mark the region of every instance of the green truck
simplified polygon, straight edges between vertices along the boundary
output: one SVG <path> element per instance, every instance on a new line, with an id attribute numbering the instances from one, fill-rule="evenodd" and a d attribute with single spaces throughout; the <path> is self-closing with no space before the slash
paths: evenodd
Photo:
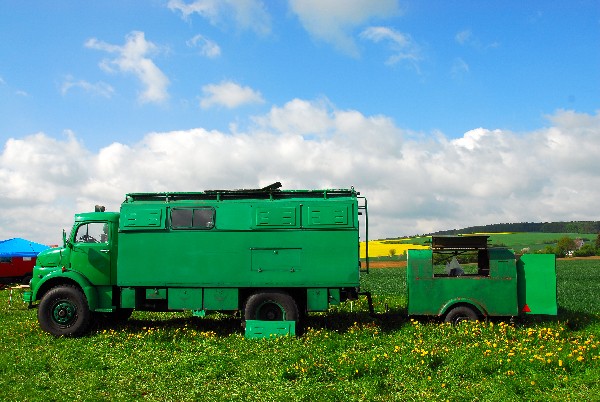
<path id="1" fill-rule="evenodd" d="M 433 315 L 443 317 L 446 322 L 457 323 L 463 320 L 475 320 L 491 316 L 513 317 L 524 314 L 557 315 L 555 256 L 551 254 L 526 254 L 519 256 L 506 247 L 488 247 L 488 236 L 482 235 L 472 236 L 433 236 L 430 250 L 409 250 L 407 254 L 407 271 L 408 315 Z M 446 261 L 447 269 L 435 269 L 436 262 L 443 265 Z M 471 263 L 460 268 L 459 258 Z"/>
<path id="2" fill-rule="evenodd" d="M 34 268 L 30 291 L 24 293 L 24 300 L 31 305 L 38 301 L 38 320 L 42 329 L 56 336 L 65 335 L 76 336 L 85 332 L 91 319 L 101 313 L 117 320 L 127 319 L 133 310 L 158 311 L 190 311 L 201 317 L 207 312 L 242 312 L 246 324 L 257 332 L 278 330 L 293 334 L 296 322 L 304 312 L 326 311 L 330 305 L 357 298 L 359 290 L 359 195 L 354 189 L 330 190 L 280 190 L 280 183 L 256 190 L 212 190 L 200 192 L 144 193 L 127 194 L 119 212 L 105 212 L 103 207 L 97 207 L 95 212 L 77 214 L 70 235 L 63 234 L 65 246 L 41 252 Z M 264 328 L 270 322 L 279 323 L 277 328 Z"/>
<path id="3" fill-rule="evenodd" d="M 100 315 L 116 320 L 128 319 L 133 311 L 190 311 L 198 317 L 212 311 L 240 313 L 248 337 L 261 337 L 276 334 L 295 334 L 295 326 L 305 312 L 327 311 L 330 306 L 366 295 L 372 312 L 371 294 L 360 292 L 359 232 L 364 231 L 368 241 L 367 201 L 355 189 L 305 190 L 280 190 L 280 182 L 262 189 L 240 190 L 211 190 L 202 192 L 128 193 L 118 212 L 106 212 L 98 205 L 95 212 L 77 214 L 70 234 L 63 233 L 64 246 L 47 250 L 38 255 L 29 289 L 23 299 L 32 306 L 38 303 L 38 320 L 42 329 L 56 336 L 75 336 L 83 334 L 92 320 Z M 409 250 L 407 273 L 409 315 L 439 315 L 452 322 L 495 316 L 516 316 L 522 313 L 556 314 L 556 283 L 554 255 L 528 255 L 518 258 L 507 248 L 487 248 L 487 237 L 434 237 L 431 250 Z M 457 276 L 456 268 L 449 274 L 434 273 L 434 256 L 440 254 L 445 258 L 463 257 L 466 252 L 477 253 L 477 272 Z"/>

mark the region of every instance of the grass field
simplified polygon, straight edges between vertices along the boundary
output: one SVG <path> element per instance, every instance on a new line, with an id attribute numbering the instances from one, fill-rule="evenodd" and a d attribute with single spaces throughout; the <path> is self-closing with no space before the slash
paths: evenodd
<path id="1" fill-rule="evenodd" d="M 497 321 L 450 326 L 433 321 L 415 321 L 405 317 L 405 268 L 374 269 L 364 279 L 364 287 L 375 293 L 377 318 L 368 317 L 365 301 L 347 303 L 328 314 L 309 314 L 303 336 L 295 338 L 248 340 L 244 338 L 238 319 L 222 315 L 201 319 L 184 314 L 135 313 L 126 326 L 96 326 L 89 335 L 79 339 L 55 338 L 41 331 L 36 320 L 36 310 L 29 310 L 18 300 L 8 303 L 9 290 L 0 290 L 0 399 L 9 401 L 40 400 L 245 400 L 277 401 L 285 400 L 326 401 L 461 400 L 599 400 L 600 383 L 600 260 L 558 260 L 558 288 L 559 316 L 552 318 L 531 318 L 513 325 Z"/>

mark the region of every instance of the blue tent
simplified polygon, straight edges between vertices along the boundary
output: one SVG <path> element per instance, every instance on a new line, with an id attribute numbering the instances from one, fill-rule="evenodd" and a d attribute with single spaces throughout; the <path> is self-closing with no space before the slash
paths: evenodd
<path id="1" fill-rule="evenodd" d="M 0 257 L 36 257 L 40 252 L 49 248 L 48 246 L 44 245 L 20 238 L 12 238 L 4 241 L 0 241 Z"/>

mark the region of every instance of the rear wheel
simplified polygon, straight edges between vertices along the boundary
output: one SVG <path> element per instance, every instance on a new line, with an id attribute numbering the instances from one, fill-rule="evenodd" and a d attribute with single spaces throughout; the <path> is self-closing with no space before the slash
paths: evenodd
<path id="1" fill-rule="evenodd" d="M 444 321 L 456 325 L 464 321 L 478 321 L 478 315 L 476 311 L 472 307 L 466 306 L 458 306 L 451 309 L 446 315 Z"/>
<path id="2" fill-rule="evenodd" d="M 283 292 L 265 292 L 263 293 L 255 293 L 249 297 L 245 305 L 244 314 L 246 320 L 279 321 L 297 321 L 299 314 L 297 305 L 293 298 L 288 294 Z"/>
<path id="3" fill-rule="evenodd" d="M 85 296 L 79 289 L 73 286 L 64 285 L 53 288 L 44 295 L 40 303 L 38 310 L 38 320 L 42 329 L 50 333 L 55 336 L 78 336 L 85 332 L 88 326 L 90 319 L 90 313 Z"/>

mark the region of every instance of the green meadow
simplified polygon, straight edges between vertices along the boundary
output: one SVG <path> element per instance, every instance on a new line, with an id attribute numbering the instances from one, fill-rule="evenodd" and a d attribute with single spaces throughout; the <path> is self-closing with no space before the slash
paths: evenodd
<path id="1" fill-rule="evenodd" d="M 41 331 L 36 321 L 36 311 L 19 302 L 16 290 L 9 305 L 9 289 L 0 292 L 0 399 L 9 401 L 120 400 L 297 401 L 490 400 L 597 400 L 600 388 L 600 260 L 558 260 L 557 267 L 559 317 L 529 317 L 512 323 L 495 320 L 485 323 L 467 323 L 454 327 L 432 320 L 416 320 L 406 317 L 405 268 L 374 268 L 363 279 L 364 288 L 374 293 L 376 317 L 369 317 L 365 300 L 345 304 L 327 313 L 308 315 L 301 336 L 256 340 L 245 339 L 238 318 L 222 315 L 197 318 L 185 313 L 135 313 L 125 325 L 96 324 L 88 336 L 80 338 L 55 338 Z"/>

